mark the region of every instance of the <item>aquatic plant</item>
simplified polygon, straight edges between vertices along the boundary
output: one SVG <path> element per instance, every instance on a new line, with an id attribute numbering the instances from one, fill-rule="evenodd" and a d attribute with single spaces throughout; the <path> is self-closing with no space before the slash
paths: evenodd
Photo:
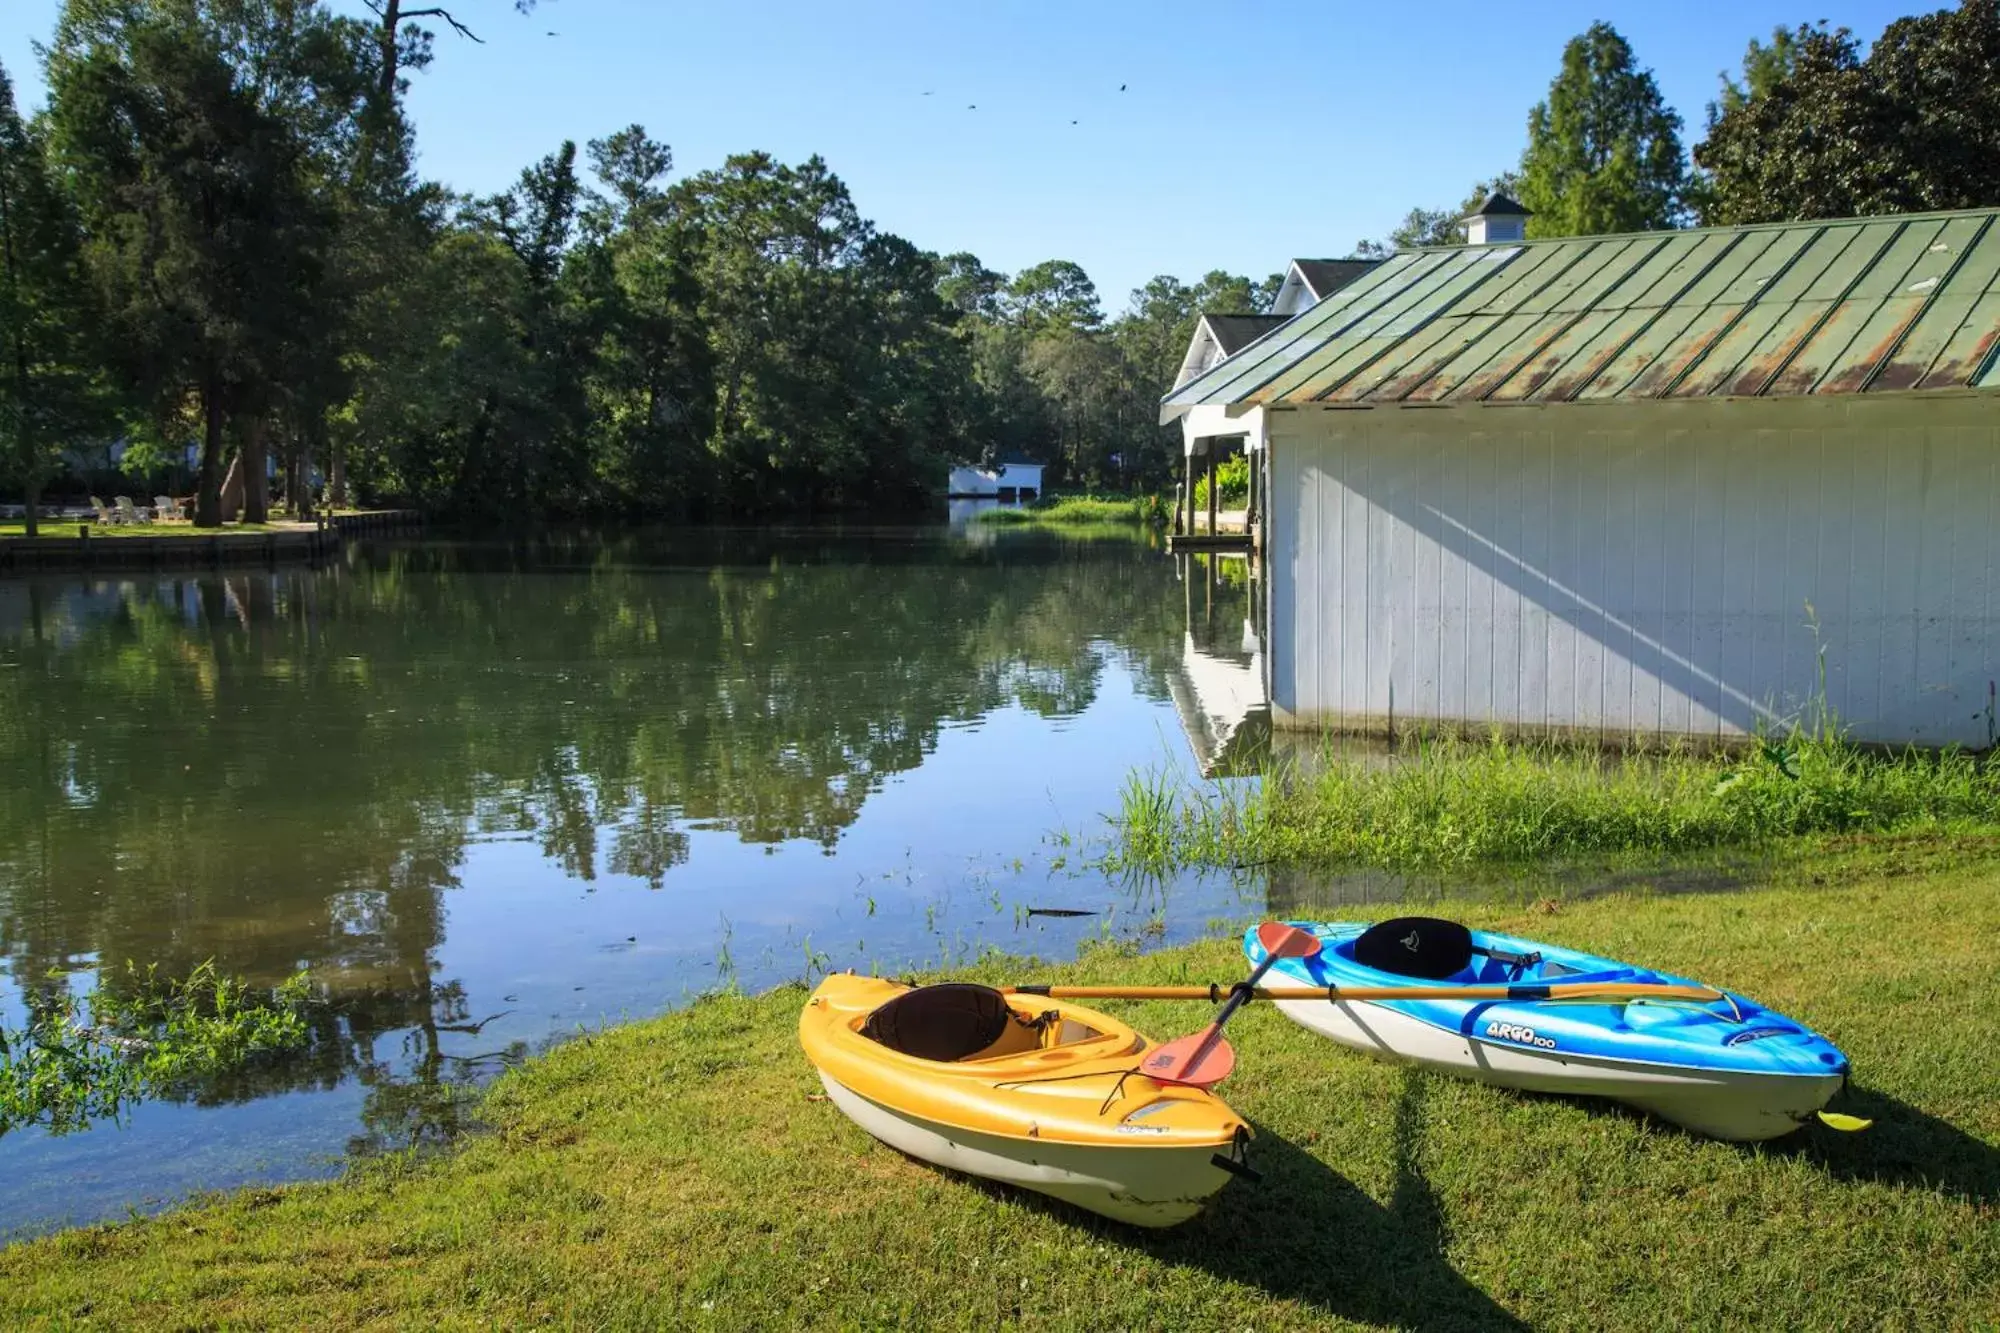
<path id="1" fill-rule="evenodd" d="M 27 1026 L 17 1030 L 0 1029 L 0 1133 L 36 1124 L 60 1135 L 118 1115 L 137 1103 L 272 1054 L 298 1049 L 310 1040 L 304 1013 L 309 998 L 304 972 L 267 991 L 219 974 L 210 960 L 183 979 L 160 977 L 155 966 L 141 971 L 128 961 L 122 978 L 102 978 L 87 998 L 78 998 L 60 973 L 51 974 L 48 986 L 29 995 Z"/>

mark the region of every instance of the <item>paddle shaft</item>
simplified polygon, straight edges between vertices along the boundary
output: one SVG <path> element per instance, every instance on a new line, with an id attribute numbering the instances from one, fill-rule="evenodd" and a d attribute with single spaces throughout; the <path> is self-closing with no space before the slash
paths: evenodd
<path id="1" fill-rule="evenodd" d="M 1234 988 L 1211 1024 L 1199 1034 L 1169 1042 L 1147 1056 L 1143 1072 L 1157 1081 L 1212 1087 L 1233 1069 L 1234 1055 L 1221 1036 L 1222 1028 L 1235 1011 L 1250 999 L 1256 984 L 1281 958 L 1309 958 L 1320 951 L 1317 938 L 1293 926 L 1270 921 L 1258 927 L 1257 936 L 1266 954 L 1245 983 Z"/>
<path id="2" fill-rule="evenodd" d="M 1228 995 L 1229 1001 L 1213 1025 L 1216 1029 L 1242 1003 L 1251 998 L 1270 1000 L 1421 1000 L 1444 999 L 1538 1001 L 1577 999 L 1670 999 L 1712 1001 L 1726 998 L 1722 992 L 1707 987 L 1658 983 L 1622 983 L 1616 982 L 1495 985 L 1342 987 L 1256 986 L 1254 974 L 1251 984 L 1191 986 L 1092 986 L 1030 985 L 1001 988 L 1003 992 L 1066 999 L 1183 999 L 1216 1002 Z"/>
<path id="3" fill-rule="evenodd" d="M 1199 1059 L 1220 1036 L 1222 1028 L 1235 1011 L 1250 999 L 1255 989 L 1255 984 L 1280 959 L 1274 954 L 1266 957 L 1254 970 L 1246 984 L 1232 988 L 1228 999 L 1204 1033 L 1192 1053 L 1184 1062 L 1186 1068 L 1199 1064 Z"/>

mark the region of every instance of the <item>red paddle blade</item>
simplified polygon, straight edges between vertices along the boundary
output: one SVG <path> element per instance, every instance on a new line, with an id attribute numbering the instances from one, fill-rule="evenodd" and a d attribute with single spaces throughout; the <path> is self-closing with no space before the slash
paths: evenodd
<path id="1" fill-rule="evenodd" d="M 1207 1029 L 1164 1044 L 1147 1053 L 1140 1066 L 1141 1073 L 1157 1082 L 1208 1088 L 1220 1082 L 1233 1071 L 1235 1060 L 1233 1049 L 1222 1037 L 1217 1027 L 1212 1025 Z"/>
<path id="2" fill-rule="evenodd" d="M 1315 956 L 1321 949 L 1319 938 L 1311 933 L 1280 922 L 1265 922 L 1258 927 L 1257 937 L 1268 958 L 1301 958 Z"/>

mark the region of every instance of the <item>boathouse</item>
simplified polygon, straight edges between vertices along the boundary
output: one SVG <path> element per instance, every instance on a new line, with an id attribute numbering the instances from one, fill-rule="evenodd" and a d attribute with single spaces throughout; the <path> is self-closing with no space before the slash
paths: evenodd
<path id="1" fill-rule="evenodd" d="M 2000 211 L 1979 211 L 1472 245 L 1401 252 L 1167 395 L 1162 415 L 1200 437 L 1235 437 L 1261 458 L 1272 711 L 1275 725 L 1376 734 L 1425 725 L 1725 741 L 1799 717 L 1823 698 L 1856 740 L 1988 747 L 1995 741 L 2000 635 Z"/>
<path id="2" fill-rule="evenodd" d="M 950 470 L 947 483 L 947 499 L 989 499 L 1007 503 L 1035 500 L 1043 493 L 1043 464 L 1022 460 L 1000 462 L 990 469 L 968 464 L 954 465 Z"/>

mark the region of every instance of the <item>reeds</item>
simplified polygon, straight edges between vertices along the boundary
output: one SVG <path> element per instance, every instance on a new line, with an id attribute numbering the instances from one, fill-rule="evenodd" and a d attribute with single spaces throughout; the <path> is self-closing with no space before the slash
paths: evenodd
<path id="1" fill-rule="evenodd" d="M 1823 726 L 1725 753 L 1669 748 L 1608 753 L 1600 748 L 1544 741 L 1418 737 L 1387 754 L 1329 740 L 1309 761 L 1274 765 L 1259 782 L 1194 783 L 1166 772 L 1137 773 L 1127 782 L 1108 863 L 1113 868 L 1161 871 L 1184 865 L 1292 864 L 1324 867 L 1358 865 L 1402 870 L 1627 853 L 1670 853 L 1757 843 L 1800 834 L 2000 825 L 2000 770 L 1960 750 L 1871 752 Z"/>

